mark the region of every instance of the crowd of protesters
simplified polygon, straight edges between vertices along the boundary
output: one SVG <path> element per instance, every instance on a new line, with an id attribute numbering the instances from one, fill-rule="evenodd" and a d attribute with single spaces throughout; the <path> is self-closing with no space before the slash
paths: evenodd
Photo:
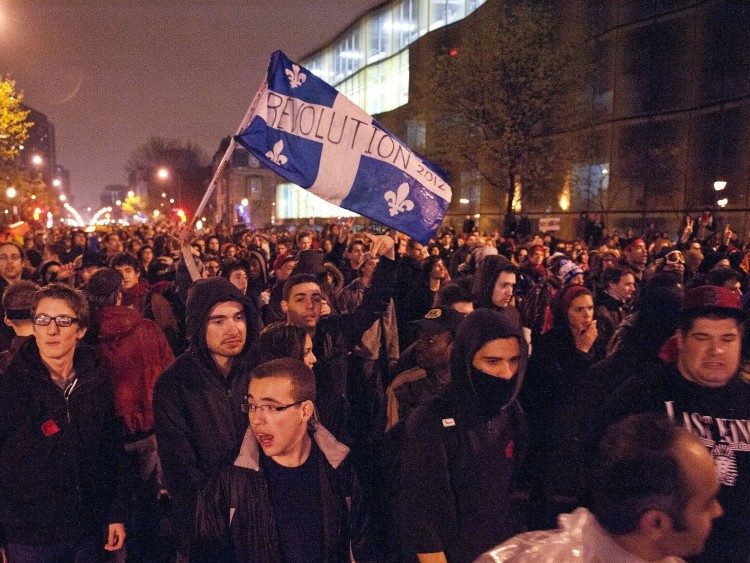
<path id="1" fill-rule="evenodd" d="M 608 232 L 600 222 L 589 220 L 579 240 L 558 240 L 551 233 L 483 236 L 467 221 L 460 233 L 446 227 L 427 246 L 396 232 L 355 231 L 353 221 L 306 228 L 231 231 L 223 225 L 201 232 L 162 223 L 89 232 L 71 228 L 6 235 L 0 245 L 0 288 L 4 321 L 0 333 L 0 545 L 8 562 L 114 561 L 360 561 L 427 562 L 575 560 L 574 552 L 607 555 L 618 561 L 750 561 L 750 348 L 744 344 L 750 257 L 729 226 L 719 231 L 706 211 L 671 237 L 652 228 L 643 234 Z"/>

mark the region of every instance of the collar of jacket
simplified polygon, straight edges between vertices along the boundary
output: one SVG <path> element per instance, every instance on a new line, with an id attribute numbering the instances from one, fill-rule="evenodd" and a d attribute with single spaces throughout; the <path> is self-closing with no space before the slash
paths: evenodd
<path id="1" fill-rule="evenodd" d="M 350 450 L 347 446 L 341 443 L 326 429 L 315 418 L 311 422 L 311 430 L 312 436 L 321 451 L 325 456 L 329 464 L 336 470 L 348 455 Z M 235 466 L 255 471 L 259 471 L 260 467 L 260 449 L 259 444 L 251 426 L 248 426 L 238 455 L 234 462 Z"/>
<path id="2" fill-rule="evenodd" d="M 42 376 L 47 379 L 50 379 L 49 371 L 42 361 L 38 347 L 34 338 L 30 337 L 27 341 L 22 344 L 13 360 L 11 365 L 17 365 L 35 376 Z M 96 370 L 96 356 L 94 350 L 85 344 L 79 342 L 76 347 L 73 361 L 76 378 L 83 380 L 93 376 Z"/>

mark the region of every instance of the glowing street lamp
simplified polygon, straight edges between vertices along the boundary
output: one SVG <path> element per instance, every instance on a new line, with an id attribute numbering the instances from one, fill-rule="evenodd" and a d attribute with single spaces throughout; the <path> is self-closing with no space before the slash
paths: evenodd
<path id="1" fill-rule="evenodd" d="M 37 166 L 37 167 L 42 165 L 43 161 L 43 159 L 39 154 L 35 154 L 32 158 L 31 160 L 33 165 Z"/>
<path id="2" fill-rule="evenodd" d="M 165 180 L 169 179 L 170 174 L 168 169 L 164 167 L 158 169 L 157 173 L 157 177 L 161 180 Z"/>
<path id="3" fill-rule="evenodd" d="M 16 189 L 12 186 L 8 188 L 6 192 L 7 197 L 12 199 L 12 198 L 16 197 L 17 193 Z"/>
<path id="4" fill-rule="evenodd" d="M 60 187 L 62 183 L 60 179 L 56 178 L 52 181 L 54 187 Z"/>
<path id="5" fill-rule="evenodd" d="M 132 191 L 127 192 L 129 193 L 127 194 L 129 198 L 133 198 L 135 195 L 134 191 L 130 190 Z"/>
<path id="6" fill-rule="evenodd" d="M 723 190 L 727 187 L 727 182 L 723 180 L 718 180 L 714 181 L 713 186 L 714 190 L 718 192 Z"/>
<path id="7" fill-rule="evenodd" d="M 243 198 L 241 201 L 241 205 L 244 207 L 246 207 L 249 205 L 249 201 L 247 198 Z"/>
<path id="8" fill-rule="evenodd" d="M 59 197 L 59 199 L 61 202 L 65 202 L 67 199 L 66 195 L 65 194 L 61 194 Z"/>
<path id="9" fill-rule="evenodd" d="M 717 204 L 718 206 L 723 208 L 724 206 L 725 208 L 728 203 L 728 199 L 727 198 L 723 198 L 719 200 L 718 199 Z"/>

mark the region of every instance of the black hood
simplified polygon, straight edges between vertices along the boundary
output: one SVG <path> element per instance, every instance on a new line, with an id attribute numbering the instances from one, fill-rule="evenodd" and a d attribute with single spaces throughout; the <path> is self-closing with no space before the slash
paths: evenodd
<path id="1" fill-rule="evenodd" d="M 520 352 L 519 365 L 515 390 L 511 398 L 502 408 L 506 407 L 515 401 L 522 384 L 528 358 L 528 347 L 516 318 L 501 311 L 486 309 L 478 309 L 466 317 L 459 327 L 451 357 L 451 394 L 459 397 L 463 406 L 472 406 L 478 399 L 471 378 L 471 363 L 476 352 L 487 343 L 495 339 L 515 337 L 519 342 Z"/>
<path id="2" fill-rule="evenodd" d="M 473 282 L 472 295 L 474 302 L 476 308 L 496 308 L 492 301 L 492 296 L 495 284 L 501 272 L 511 264 L 509 260 L 501 255 L 489 255 L 484 258 L 477 267 Z"/>
<path id="3" fill-rule="evenodd" d="M 256 313 L 251 300 L 225 278 L 219 277 L 211 277 L 194 282 L 188 291 L 186 307 L 186 336 L 192 346 L 197 346 L 202 350 L 206 350 L 205 335 L 205 326 L 212 308 L 218 303 L 232 301 L 242 304 L 249 323 Z M 249 332 L 243 351 L 248 348 L 250 336 Z"/>

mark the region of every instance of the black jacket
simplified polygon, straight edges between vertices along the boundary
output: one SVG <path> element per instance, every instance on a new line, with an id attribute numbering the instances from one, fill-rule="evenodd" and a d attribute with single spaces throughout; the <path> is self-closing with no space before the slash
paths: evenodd
<path id="1" fill-rule="evenodd" d="M 198 497 L 191 559 L 219 563 L 281 562 L 278 535 L 272 501 L 261 462 L 263 454 L 251 429 L 248 429 L 239 455 L 232 466 L 223 468 L 203 489 Z M 337 441 L 318 423 L 312 433 L 314 449 L 318 452 L 320 495 L 322 505 L 324 561 L 333 563 L 350 561 L 350 547 L 357 561 L 378 561 L 377 554 L 367 535 L 367 517 L 363 512 L 360 489 L 349 461 L 348 449 Z"/>
<path id="2" fill-rule="evenodd" d="M 6 541 L 28 545 L 44 545 L 74 541 L 83 536 L 97 533 L 108 523 L 126 522 L 125 460 L 109 377 L 96 367 L 93 352 L 80 345 L 73 360 L 77 378 L 65 392 L 54 383 L 40 357 L 36 342 L 32 339 L 21 348 L 0 380 L 0 520 Z"/>
<path id="3" fill-rule="evenodd" d="M 165 482 L 172 496 L 175 513 L 176 532 L 181 540 L 185 539 L 192 522 L 195 499 L 200 485 L 223 465 L 229 464 L 236 455 L 248 424 L 247 416 L 241 412 L 241 404 L 248 388 L 249 374 L 246 365 L 247 351 L 254 337 L 251 330 L 251 320 L 257 311 L 246 297 L 227 280 L 217 277 L 198 281 L 190 291 L 187 304 L 188 308 L 187 327 L 191 340 L 190 348 L 175 360 L 161 375 L 155 384 L 153 401 L 155 430 Z M 234 359 L 230 373 L 226 378 L 220 373 L 206 345 L 205 326 L 210 311 L 216 303 L 235 301 L 244 305 L 248 321 L 248 331 L 245 346 L 240 354 Z"/>
<path id="4" fill-rule="evenodd" d="M 396 271 L 396 262 L 381 257 L 370 286 L 365 292 L 361 304 L 348 315 L 332 315 L 321 318 L 317 326 L 313 340 L 313 351 L 317 359 L 313 369 L 316 375 L 317 389 L 317 398 L 316 405 L 323 425 L 334 433 L 340 440 L 346 435 L 343 431 L 346 425 L 345 400 L 347 385 L 348 355 L 351 349 L 361 340 L 362 336 L 385 312 L 390 302 L 394 290 Z"/>
<path id="5" fill-rule="evenodd" d="M 632 377 L 616 390 L 598 410 L 590 440 L 591 444 L 598 442 L 608 426 L 630 414 L 649 412 L 665 415 L 695 435 L 708 449 L 714 459 L 721 488 L 717 498 L 725 513 L 713 522 L 713 527 L 702 554 L 693 560 L 708 563 L 732 563 L 750 560 L 750 537 L 747 533 L 747 526 L 750 521 L 750 429 L 747 424 L 750 419 L 750 386 L 738 376 L 734 376 L 725 386 L 718 388 L 703 387 L 684 378 L 674 364 L 669 364 L 645 377 L 641 375 Z"/>
<path id="6" fill-rule="evenodd" d="M 526 448 L 527 436 L 524 415 L 516 398 L 522 383 L 528 351 L 520 328 L 496 311 L 480 309 L 467 317 L 460 326 L 452 354 L 452 381 L 448 394 L 413 412 L 407 422 L 402 454 L 400 526 L 407 551 L 412 554 L 420 553 L 445 552 L 449 562 L 470 562 L 486 550 L 510 537 L 516 531 L 509 513 L 511 487 Z M 515 378 L 515 388 L 505 404 L 496 406 L 494 416 L 483 412 L 470 375 L 471 363 L 476 352 L 486 343 L 495 339 L 513 337 L 518 340 L 520 351 L 518 372 Z"/>

